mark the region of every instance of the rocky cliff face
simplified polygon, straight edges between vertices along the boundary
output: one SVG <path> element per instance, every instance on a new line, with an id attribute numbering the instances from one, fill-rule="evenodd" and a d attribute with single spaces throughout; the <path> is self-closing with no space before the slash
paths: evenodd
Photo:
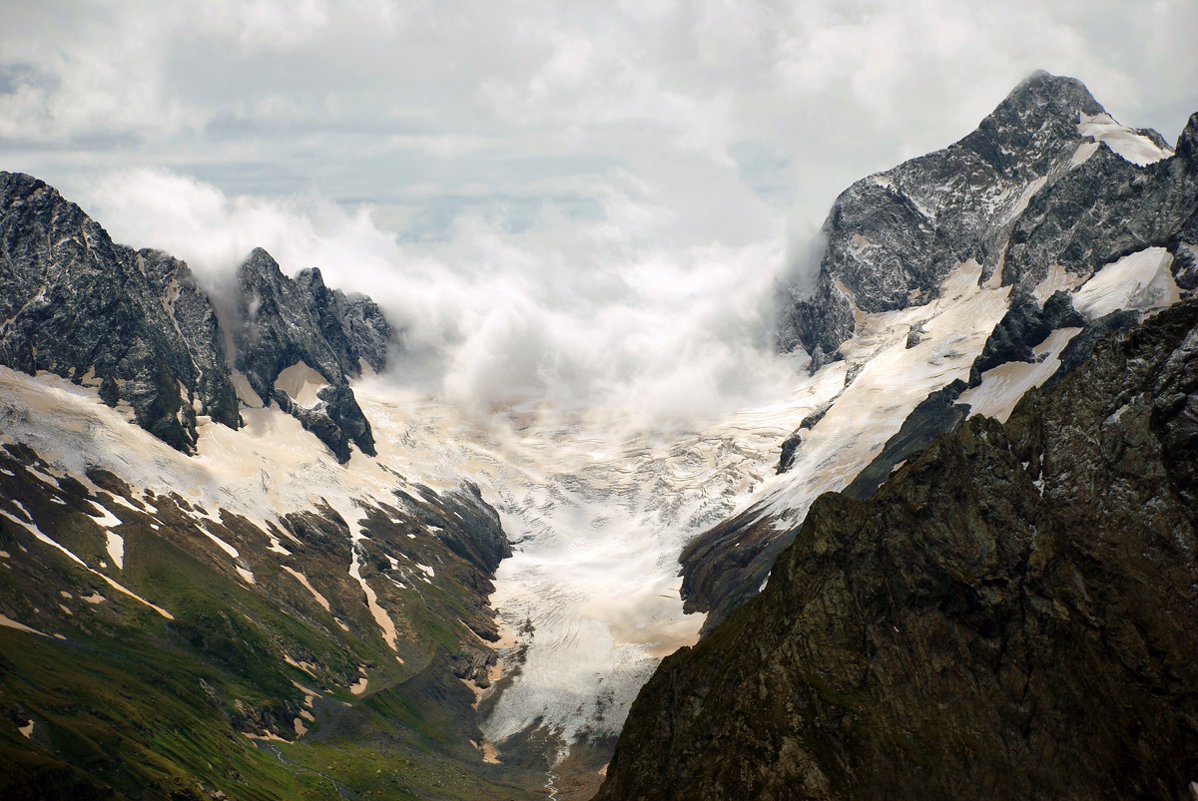
<path id="1" fill-rule="evenodd" d="M 1168 160 L 1171 151 L 1157 132 L 1119 129 L 1079 81 L 1038 72 L 1018 87 L 972 133 L 952 146 L 856 182 L 837 199 L 822 229 L 827 243 L 814 293 L 806 297 L 795 287 L 784 311 L 778 339 L 784 349 L 804 346 L 818 365 L 836 356 L 839 346 L 855 332 L 855 311 L 878 312 L 922 304 L 938 295 L 940 283 L 955 264 L 972 259 L 983 265 L 982 281 L 1000 268 L 1003 285 L 1018 283 L 1029 289 L 1045 277 L 1049 265 L 1060 262 L 1084 277 L 1118 256 L 1165 240 L 1193 211 L 1193 173 L 1187 158 Z M 1127 151 L 1135 146 L 1134 164 L 1111 147 Z M 1136 206 L 1150 194 L 1151 204 Z"/>
<path id="2" fill-rule="evenodd" d="M 275 402 L 326 443 L 342 462 L 349 460 L 351 441 L 368 455 L 374 455 L 374 439 L 369 425 L 347 383 L 348 377 L 360 375 L 362 363 L 381 370 L 392 331 L 376 305 L 367 298 L 350 298 L 325 286 L 318 268 L 303 270 L 293 279 L 286 277 L 266 250 L 255 249 L 237 271 L 239 325 L 234 336 L 237 353 L 235 365 L 245 374 L 252 388 L 264 402 Z M 280 374 L 295 364 L 314 369 L 327 385 L 318 390 L 316 403 L 307 405 L 275 384 Z"/>
<path id="3" fill-rule="evenodd" d="M 761 595 L 735 612 L 699 645 L 668 658 L 634 704 L 599 799 L 1184 798 L 1198 774 L 1198 670 L 1193 660 L 1198 644 L 1198 301 L 1187 301 L 1101 343 L 1088 361 L 1051 389 L 1032 391 L 1005 424 L 978 416 L 901 467 L 866 504 L 834 493 L 817 500 Z"/>
<path id="4" fill-rule="evenodd" d="M 128 404 L 137 423 L 178 449 L 188 450 L 195 445 L 197 413 L 229 426 L 238 426 L 236 401 L 219 338 L 215 313 L 185 265 L 153 251 L 136 252 L 113 243 L 105 231 L 52 188 L 31 176 L 0 172 L 0 229 L 4 249 L 0 257 L 0 363 L 31 373 L 44 370 L 75 381 L 100 386 L 101 396 L 111 405 Z"/>
<path id="5" fill-rule="evenodd" d="M 0 257 L 0 363 L 33 374 L 42 370 L 96 387 L 109 405 L 127 404 L 136 423 L 181 451 L 195 449 L 198 414 L 234 428 L 239 426 L 238 401 L 229 364 L 243 372 L 262 403 L 276 402 L 313 432 L 344 462 L 349 459 L 351 442 L 366 454 L 374 454 L 372 431 L 347 382 L 365 366 L 382 370 L 393 331 L 374 302 L 327 288 L 315 268 L 288 279 L 265 251 L 256 249 L 238 271 L 237 320 L 227 322 L 236 354 L 225 353 L 225 332 L 214 308 L 185 263 L 153 249 L 138 251 L 113 243 L 105 230 L 51 187 L 27 175 L 0 172 L 0 228 L 4 249 Z M 317 371 L 324 383 L 315 402 L 305 403 L 275 385 L 279 374 L 296 363 Z"/>

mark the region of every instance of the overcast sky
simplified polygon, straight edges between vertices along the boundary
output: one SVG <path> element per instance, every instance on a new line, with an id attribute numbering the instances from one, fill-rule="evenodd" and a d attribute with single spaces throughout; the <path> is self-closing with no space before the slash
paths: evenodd
<path id="1" fill-rule="evenodd" d="M 680 353 L 702 354 L 705 391 L 717 396 L 744 382 L 743 368 L 769 327 L 764 307 L 776 277 L 800 256 L 834 196 L 856 178 L 950 143 L 972 130 L 1021 78 L 1038 68 L 1081 78 L 1117 120 L 1156 128 L 1172 142 L 1198 103 L 1198 4 L 1190 0 L 1132 3 L 1105 0 L 992 2 L 713 1 L 508 2 L 351 0 L 7 1 L 0 6 L 0 169 L 31 171 L 79 202 L 122 242 L 162 248 L 185 258 L 209 280 L 230 269 L 256 244 L 267 246 L 289 272 L 316 263 L 334 283 L 378 294 L 408 330 L 413 351 L 424 347 L 452 365 L 437 373 L 443 389 L 471 396 L 504 381 L 567 388 L 573 400 L 591 396 L 595 381 L 672 405 L 693 400 L 696 388 L 676 373 Z"/>

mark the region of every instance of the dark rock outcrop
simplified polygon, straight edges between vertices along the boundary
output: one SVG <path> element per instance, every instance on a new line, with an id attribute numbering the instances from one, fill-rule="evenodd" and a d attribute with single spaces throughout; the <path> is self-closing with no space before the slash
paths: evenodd
<path id="1" fill-rule="evenodd" d="M 1007 312 L 995 327 L 979 355 L 971 367 L 969 385 L 976 386 L 981 383 L 981 374 L 1002 364 L 1013 361 L 1030 362 L 1034 360 L 1033 348 L 1045 340 L 1053 330 L 1068 327 L 1086 328 L 1087 322 L 1073 307 L 1069 294 L 1059 290 L 1046 300 L 1042 308 L 1024 293 L 1017 293 L 1012 299 Z"/>
<path id="2" fill-rule="evenodd" d="M 1006 425 L 976 417 L 905 464 L 865 503 L 832 493 L 817 500 L 761 595 L 743 606 L 697 646 L 668 657 L 634 703 L 599 799 L 927 799 L 1186 798 L 1198 771 L 1198 515 L 1198 302 L 1190 299 L 1098 344 L 1091 358 L 1053 388 L 1029 392 Z"/>
<path id="3" fill-rule="evenodd" d="M 937 436 L 946 432 L 955 431 L 968 417 L 970 409 L 969 405 L 956 403 L 957 399 L 966 388 L 965 383 L 959 380 L 943 388 L 933 392 L 913 410 L 904 421 L 899 431 L 886 442 L 882 450 L 844 490 L 844 494 L 861 501 L 868 499 L 897 466 L 926 447 Z"/>
<path id="4" fill-rule="evenodd" d="M 44 182 L 24 174 L 0 173 L 0 236 L 4 242 L 0 260 L 0 363 L 32 374 L 44 370 L 75 381 L 96 380 L 101 384 L 101 396 L 111 405 L 127 401 L 139 425 L 180 450 L 189 451 L 196 442 L 196 414 L 205 414 L 228 426 L 238 427 L 237 407 L 212 307 L 185 264 L 153 251 L 136 252 L 113 243 L 102 227 Z"/>
<path id="5" fill-rule="evenodd" d="M 1183 297 L 1198 285 L 1198 113 L 1191 117 L 1171 156 L 1162 136 L 1146 129 L 1098 135 L 1089 125 L 1114 126 L 1096 102 L 1079 81 L 1038 73 L 1016 88 L 973 133 L 949 147 L 855 183 L 838 198 L 823 228 L 826 245 L 813 295 L 790 294 L 785 301 L 778 336 L 784 350 L 801 345 L 812 354 L 811 371 L 841 357 L 838 348 L 856 332 L 857 312 L 879 312 L 926 305 L 955 265 L 972 259 L 980 265 L 979 281 L 1011 286 L 1010 306 L 973 363 L 968 384 L 976 387 L 984 371 L 1011 361 L 1033 361 L 1035 348 L 1055 329 L 1082 327 L 1060 354 L 1061 366 L 1047 383 L 1056 383 L 1087 358 L 1096 341 L 1141 319 L 1137 311 L 1115 311 L 1093 321 L 1074 311 L 1069 293 L 1057 292 L 1040 305 L 1050 272 L 1076 286 L 1108 264 L 1151 247 L 1164 247 L 1172 255 L 1171 270 Z M 683 552 L 683 592 L 691 609 L 710 609 L 717 620 L 756 591 L 789 536 L 764 501 L 694 539 Z M 903 427 L 911 431 L 949 430 L 959 423 L 959 409 L 940 421 L 929 406 Z M 1115 153 L 1110 146 L 1139 135 L 1144 153 L 1156 148 L 1160 160 L 1140 166 Z M 789 470 L 803 447 L 803 432 L 797 428 L 783 443 L 778 473 Z M 896 461 L 888 457 L 874 463 L 858 484 L 876 482 Z M 910 349 L 924 340 L 923 323 L 912 323 L 905 343 Z"/>
<path id="6" fill-rule="evenodd" d="M 152 249 L 135 250 L 112 242 L 105 230 L 50 186 L 28 175 L 0 172 L 0 318 L 0 363 L 32 374 L 44 370 L 78 382 L 94 382 L 102 399 L 112 407 L 127 401 L 138 424 L 180 451 L 194 450 L 198 414 L 234 428 L 240 425 L 238 402 L 225 349 L 225 334 L 212 303 L 185 263 Z M 365 365 L 382 370 L 393 331 L 373 300 L 326 288 L 317 269 L 304 270 L 292 281 L 265 251 L 257 248 L 238 272 L 238 319 L 231 337 L 237 349 L 234 362 L 264 402 L 275 401 L 324 441 L 342 462 L 349 459 L 351 441 L 367 454 L 374 455 L 373 433 L 347 382 Z M 298 361 L 311 366 L 328 382 L 314 407 L 303 407 L 273 385 L 280 372 Z"/>
<path id="7" fill-rule="evenodd" d="M 235 366 L 245 374 L 252 388 L 264 402 L 274 401 L 327 444 L 341 462 L 349 460 L 351 441 L 369 456 L 375 454 L 372 430 L 347 383 L 348 377 L 360 375 L 362 361 L 379 370 L 383 365 L 392 331 L 375 304 L 367 298 L 350 298 L 325 286 L 318 268 L 303 270 L 293 279 L 286 277 L 267 251 L 257 247 L 237 271 L 239 326 L 233 337 L 237 350 Z M 320 403 L 307 409 L 274 385 L 281 371 L 301 362 L 315 370 L 328 384 L 319 394 Z"/>

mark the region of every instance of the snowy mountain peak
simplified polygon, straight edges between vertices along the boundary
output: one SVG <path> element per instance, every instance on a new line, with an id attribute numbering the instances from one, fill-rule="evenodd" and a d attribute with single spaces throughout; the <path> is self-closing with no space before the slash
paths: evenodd
<path id="1" fill-rule="evenodd" d="M 984 267 L 979 280 L 986 282 L 1001 268 L 1001 284 L 1020 283 L 1029 291 L 1048 274 L 1044 261 L 1075 250 L 1081 243 L 1041 241 L 1033 264 L 1011 259 L 1007 248 L 1023 241 L 1029 215 L 1042 223 L 1045 215 L 1074 215 L 1085 210 L 1077 203 L 1042 202 L 1048 193 L 1062 194 L 1058 186 L 1076 187 L 1078 197 L 1107 192 L 1121 193 L 1139 167 L 1166 159 L 1172 154 L 1157 132 L 1125 128 L 1114 121 L 1079 80 L 1038 72 L 1020 84 L 968 136 L 944 149 L 906 162 L 878 175 L 857 182 L 838 197 L 822 229 L 827 242 L 814 292 L 795 287 L 784 296 L 778 340 L 784 351 L 803 347 L 812 357 L 812 369 L 842 356 L 837 350 L 857 329 L 858 312 L 875 313 L 928 304 L 953 266 L 973 259 Z M 1074 270 L 1085 277 L 1112 258 L 1087 259 Z M 1142 216 L 1121 207 L 1120 214 L 1136 220 Z M 1050 230 L 1069 228 L 1070 220 Z"/>

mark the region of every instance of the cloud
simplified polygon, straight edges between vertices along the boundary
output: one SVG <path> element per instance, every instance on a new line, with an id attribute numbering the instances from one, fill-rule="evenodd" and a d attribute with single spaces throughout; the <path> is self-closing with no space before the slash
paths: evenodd
<path id="1" fill-rule="evenodd" d="M 769 347 L 771 296 L 784 257 L 777 238 L 735 246 L 661 247 L 653 243 L 672 220 L 646 213 L 642 197 L 630 197 L 611 188 L 602 220 L 590 221 L 549 214 L 535 227 L 514 234 L 478 217 L 457 219 L 451 239 L 429 243 L 402 243 L 378 227 L 366 206 L 349 212 L 314 195 L 278 200 L 227 196 L 211 185 L 160 169 L 108 173 L 80 189 L 80 203 L 120 241 L 159 248 L 186 260 L 207 287 L 219 289 L 253 247 L 264 246 L 290 274 L 310 265 L 320 267 L 328 284 L 373 296 L 403 331 L 406 349 L 394 366 L 394 381 L 417 384 L 477 411 L 547 403 L 644 426 L 686 422 L 698 416 L 714 416 L 754 402 L 777 397 L 791 370 Z"/>

